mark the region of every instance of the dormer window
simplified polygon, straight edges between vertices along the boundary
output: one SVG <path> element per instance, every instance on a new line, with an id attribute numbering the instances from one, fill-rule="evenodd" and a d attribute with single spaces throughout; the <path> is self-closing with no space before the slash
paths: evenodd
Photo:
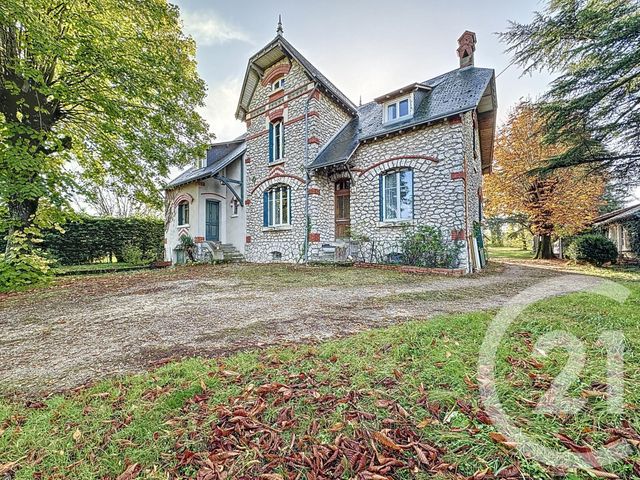
<path id="1" fill-rule="evenodd" d="M 384 115 L 385 115 L 384 122 L 387 123 L 403 120 L 410 117 L 413 113 L 413 103 L 411 97 L 407 97 L 399 98 L 385 104 Z"/>
<path id="2" fill-rule="evenodd" d="M 271 84 L 271 88 L 272 92 L 277 90 L 284 89 L 285 85 L 285 77 L 283 76 L 278 79 Z"/>

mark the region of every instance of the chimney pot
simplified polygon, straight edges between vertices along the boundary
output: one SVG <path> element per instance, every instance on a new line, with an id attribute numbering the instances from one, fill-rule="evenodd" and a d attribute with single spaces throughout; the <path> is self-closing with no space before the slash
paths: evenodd
<path id="1" fill-rule="evenodd" d="M 457 53 L 459 58 L 460 64 L 460 69 L 468 66 L 474 66 L 474 54 L 477 42 L 475 33 L 467 30 L 461 36 L 458 40 L 458 45 Z"/>

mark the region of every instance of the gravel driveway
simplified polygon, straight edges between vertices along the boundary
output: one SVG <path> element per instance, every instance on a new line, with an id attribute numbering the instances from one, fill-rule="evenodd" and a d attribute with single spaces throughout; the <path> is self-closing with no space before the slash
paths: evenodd
<path id="1" fill-rule="evenodd" d="M 514 294 L 539 281 L 558 274 L 552 271 L 506 264 L 482 275 L 458 278 L 409 275 L 377 270 L 330 267 L 314 268 L 280 266 L 230 265 L 213 267 L 184 268 L 171 271 L 121 274 L 65 280 L 46 290 L 0 298 L 0 387 L 3 391 L 38 392 L 66 389 L 107 376 L 140 371 L 168 358 L 190 355 L 214 356 L 237 350 L 289 342 L 307 342 L 351 334 L 368 328 L 384 326 L 410 319 L 425 319 L 441 313 L 481 310 L 499 307 Z"/>

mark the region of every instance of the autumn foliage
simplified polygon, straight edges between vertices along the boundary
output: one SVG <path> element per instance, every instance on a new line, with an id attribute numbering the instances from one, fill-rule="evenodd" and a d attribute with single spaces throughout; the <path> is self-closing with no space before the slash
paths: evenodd
<path id="1" fill-rule="evenodd" d="M 605 186 L 605 179 L 600 175 L 592 173 L 584 166 L 561 169 L 548 173 L 535 173 L 543 167 L 548 159 L 561 153 L 567 147 L 547 144 L 543 141 L 542 122 L 534 106 L 524 101 L 512 111 L 507 122 L 498 132 L 496 143 L 494 173 L 486 178 L 486 212 L 488 216 L 503 216 L 524 215 L 528 220 L 531 231 L 540 240 L 536 258 L 551 258 L 551 237 L 555 234 L 565 235 L 575 233 L 587 225 L 597 214 Z"/>

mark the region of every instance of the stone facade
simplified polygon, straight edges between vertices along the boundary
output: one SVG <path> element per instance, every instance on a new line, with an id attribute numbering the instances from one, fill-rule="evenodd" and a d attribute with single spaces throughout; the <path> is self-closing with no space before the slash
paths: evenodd
<path id="1" fill-rule="evenodd" d="M 430 225 L 439 228 L 448 235 L 465 229 L 465 200 L 464 181 L 456 179 L 455 174 L 464 170 L 464 122 L 442 122 L 438 124 L 360 146 L 354 155 L 353 162 L 354 181 L 351 192 L 351 229 L 353 237 L 366 239 L 390 249 L 387 253 L 393 253 L 393 248 L 408 226 Z M 379 176 L 389 171 L 403 168 L 412 169 L 414 186 L 413 197 L 413 220 L 396 222 L 380 222 Z M 466 269 L 468 259 L 463 246 L 459 264 Z"/>
<path id="2" fill-rule="evenodd" d="M 302 261 L 307 238 L 310 260 L 346 259 L 350 257 L 356 261 L 368 261 L 358 256 L 357 245 L 374 245 L 388 256 L 397 253 L 397 245 L 408 227 L 432 226 L 441 230 L 448 240 L 460 246 L 459 257 L 454 267 L 466 271 L 472 271 L 472 243 L 475 222 L 481 221 L 483 159 L 476 110 L 470 109 L 382 135 L 360 136 L 361 127 L 358 131 L 358 146 L 346 162 L 337 165 L 330 162 L 307 173 L 307 168 L 329 142 L 358 115 L 361 122 L 360 111 L 301 58 L 295 55 L 272 56 L 267 47 L 250 61 L 248 73 L 260 78 L 242 89 L 239 111 L 247 126 L 245 155 L 241 158 L 244 200 L 239 223 L 234 227 L 224 226 L 225 234 L 251 262 Z M 413 219 L 404 221 L 381 221 L 380 179 L 385 173 L 409 168 L 413 175 Z M 290 191 L 290 219 L 284 225 L 266 226 L 264 218 L 264 196 L 270 189 L 285 185 Z M 336 238 L 336 182 L 348 179 L 350 184 L 350 241 Z M 184 185 L 175 193 L 189 195 L 196 204 L 194 211 L 200 223 L 202 187 L 228 200 L 230 193 L 211 179 L 197 184 Z M 276 122 L 283 122 L 284 157 L 270 163 L 270 126 Z M 272 83 L 284 77 L 284 87 L 273 91 Z M 199 234 L 201 227 L 190 225 L 187 234 Z M 256 66 L 253 62 L 267 57 L 270 62 Z M 420 91 L 411 99 L 424 97 L 425 91 Z M 352 122 L 346 132 L 354 128 Z M 225 210 L 225 223 L 229 216 Z"/>
<path id="3" fill-rule="evenodd" d="M 249 161 L 246 166 L 247 190 L 247 244 L 245 250 L 248 261 L 261 262 L 279 260 L 292 262 L 301 260 L 304 252 L 305 236 L 310 226 L 310 233 L 319 233 L 329 239 L 329 235 L 320 231 L 328 228 L 328 221 L 321 225 L 315 225 L 312 219 L 308 228 L 305 221 L 305 154 L 308 147 L 308 161 L 314 158 L 325 143 L 350 120 L 349 114 L 336 105 L 328 96 L 316 89 L 300 64 L 292 60 L 285 59 L 275 64 L 265 71 L 264 75 L 268 78 L 273 70 L 287 71 L 284 93 L 277 96 L 271 93 L 270 84 L 259 85 L 252 100 L 248 117 L 247 157 Z M 263 194 L 267 189 L 281 184 L 288 186 L 291 190 L 291 216 L 290 225 L 278 227 L 265 227 L 263 223 Z M 269 164 L 269 123 L 280 118 L 284 121 L 284 160 Z M 313 194 L 309 195 L 310 219 L 318 218 L 328 205 L 325 200 L 326 194 Z M 327 190 L 326 180 L 314 178 L 309 189 Z M 308 133 L 305 123 L 305 113 L 308 107 Z M 305 142 L 308 134 L 309 143 Z"/>

